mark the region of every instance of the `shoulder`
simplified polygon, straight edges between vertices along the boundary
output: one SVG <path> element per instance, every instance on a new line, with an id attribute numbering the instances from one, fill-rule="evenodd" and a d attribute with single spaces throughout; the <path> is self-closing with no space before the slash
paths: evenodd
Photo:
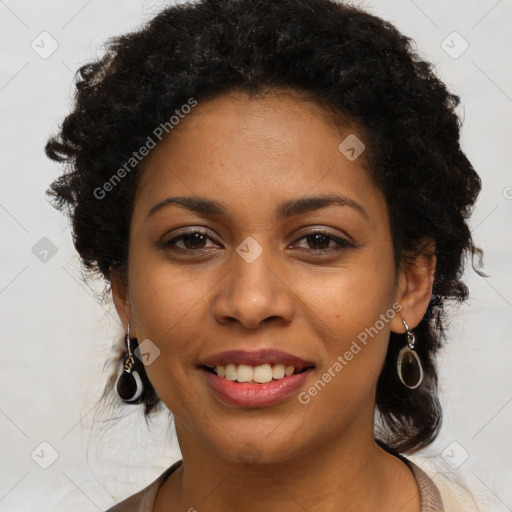
<path id="1" fill-rule="evenodd" d="M 142 501 L 146 495 L 146 497 L 153 492 L 151 488 L 154 484 L 154 483 L 149 486 L 135 494 L 127 498 L 121 502 L 108 509 L 106 512 L 136 512 L 143 511 L 144 509 Z"/>
<path id="2" fill-rule="evenodd" d="M 162 485 L 172 472 L 180 466 L 184 462 L 180 459 L 167 469 L 153 482 L 138 492 L 130 496 L 107 510 L 106 512 L 152 512 L 154 503 L 159 490 Z"/>
<path id="3" fill-rule="evenodd" d="M 437 458 L 415 456 L 407 460 L 426 477 L 437 490 L 440 495 L 444 512 L 458 512 L 463 509 L 466 512 L 490 512 L 489 504 L 479 495 L 474 491 L 475 487 L 474 483 L 469 481 L 468 477 L 461 472 L 455 473 L 449 469 L 441 462 Z"/>
<path id="4" fill-rule="evenodd" d="M 399 456 L 410 468 L 413 473 L 417 483 L 419 490 L 421 502 L 421 512 L 447 512 L 444 507 L 444 503 L 440 492 L 437 486 L 425 471 L 409 459 L 403 456 Z"/>

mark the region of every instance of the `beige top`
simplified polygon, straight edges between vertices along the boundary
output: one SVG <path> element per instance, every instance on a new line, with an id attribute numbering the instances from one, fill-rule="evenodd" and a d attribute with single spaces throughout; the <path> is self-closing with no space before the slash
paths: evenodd
<path id="1" fill-rule="evenodd" d="M 159 489 L 173 471 L 182 465 L 183 461 L 179 460 L 170 467 L 148 486 L 137 493 L 129 497 L 105 512 L 153 512 L 154 506 Z M 421 508 L 421 512 L 445 512 L 443 504 L 439 490 L 427 474 L 411 461 L 400 455 L 400 459 L 404 461 L 411 469 L 417 481 L 420 492 Z"/>

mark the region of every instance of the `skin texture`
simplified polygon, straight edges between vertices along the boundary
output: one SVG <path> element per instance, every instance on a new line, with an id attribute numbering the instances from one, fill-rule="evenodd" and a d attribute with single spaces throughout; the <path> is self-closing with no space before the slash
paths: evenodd
<path id="1" fill-rule="evenodd" d="M 420 501 L 414 477 L 407 466 L 374 443 L 374 411 L 376 382 L 385 358 L 390 331 L 405 333 L 402 317 L 413 330 L 426 311 L 432 292 L 435 258 L 418 257 L 416 264 L 395 272 L 386 201 L 365 170 L 362 157 L 350 162 L 337 147 L 352 132 L 364 141 L 364 135 L 351 128 L 338 129 L 320 107 L 289 93 L 276 92 L 254 100 L 241 93 L 231 93 L 200 103 L 144 161 L 144 174 L 138 187 L 130 229 L 128 284 L 113 276 L 112 290 L 116 308 L 125 328 L 129 322 L 131 335 L 141 340 L 150 339 L 162 352 L 146 369 L 156 391 L 173 414 L 185 466 L 169 477 L 158 495 L 155 510 L 241 511 L 273 510 L 420 512 Z M 294 396 L 269 407 L 244 409 L 223 403 L 212 392 L 197 365 L 209 355 L 225 350 L 275 347 L 313 362 L 315 369 L 298 392 L 307 390 L 359 336 L 397 302 L 403 307 L 336 376 L 305 406 Z M 365 208 L 368 218 L 349 206 L 330 206 L 277 221 L 275 207 L 285 200 L 335 193 L 354 200 Z M 169 196 L 200 196 L 225 203 L 229 212 L 224 216 L 202 215 L 171 204 L 148 218 L 151 207 Z M 343 238 L 354 245 L 319 256 L 314 249 L 338 246 L 332 239 L 303 238 L 308 230 L 324 229 L 329 236 Z M 235 250 L 250 235 L 264 250 L 254 262 L 248 264 Z M 195 228 L 209 232 L 204 242 L 180 239 L 175 250 L 157 245 Z M 256 448 L 257 459 L 252 465 L 241 461 L 239 453 L 250 445 Z"/>

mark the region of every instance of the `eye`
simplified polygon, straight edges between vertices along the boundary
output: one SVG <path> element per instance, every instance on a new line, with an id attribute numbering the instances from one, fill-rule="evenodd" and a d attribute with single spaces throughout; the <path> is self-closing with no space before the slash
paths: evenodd
<path id="1" fill-rule="evenodd" d="M 295 244 L 301 241 L 306 240 L 311 252 L 319 254 L 330 253 L 339 251 L 345 248 L 354 248 L 355 246 L 344 238 L 334 236 L 323 230 L 312 230 L 295 242 Z M 332 246 L 330 246 L 331 242 L 336 243 Z M 317 246 L 316 248 L 312 248 L 312 246 Z"/>
<path id="2" fill-rule="evenodd" d="M 213 240 L 208 232 L 201 230 L 195 229 L 183 233 L 167 241 L 162 242 L 160 245 L 165 249 L 175 249 L 186 252 L 194 252 L 203 250 L 207 239 Z M 176 244 L 182 242 L 183 246 L 181 247 Z"/>
<path id="3" fill-rule="evenodd" d="M 308 248 L 303 248 L 299 249 L 318 254 L 330 253 L 339 251 L 345 248 L 354 248 L 355 246 L 343 238 L 332 235 L 324 230 L 311 230 L 293 244 L 295 245 L 302 241 L 307 241 Z M 183 252 L 192 253 L 200 252 L 206 249 L 205 245 L 207 240 L 213 240 L 209 232 L 197 229 L 183 232 L 179 235 L 159 244 L 163 248 L 169 250 L 175 250 Z M 182 246 L 177 245 L 181 242 Z M 334 245 L 330 244 L 334 241 Z"/>

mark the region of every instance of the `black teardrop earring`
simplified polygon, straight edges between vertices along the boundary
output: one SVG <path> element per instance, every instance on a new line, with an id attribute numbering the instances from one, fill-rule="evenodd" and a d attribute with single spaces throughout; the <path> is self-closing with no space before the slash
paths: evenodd
<path id="1" fill-rule="evenodd" d="M 400 380 L 404 385 L 410 389 L 416 389 L 422 384 L 424 375 L 422 365 L 418 355 L 414 349 L 415 343 L 415 335 L 410 331 L 406 322 L 402 320 L 406 329 L 407 345 L 400 350 L 397 362 L 397 369 Z"/>
<path id="2" fill-rule="evenodd" d="M 135 360 L 131 348 L 131 343 L 128 324 L 126 339 L 126 352 L 123 369 L 118 378 L 116 384 L 116 391 L 120 399 L 127 403 L 140 403 L 142 399 L 142 395 L 144 388 L 139 372 L 135 368 Z"/>

